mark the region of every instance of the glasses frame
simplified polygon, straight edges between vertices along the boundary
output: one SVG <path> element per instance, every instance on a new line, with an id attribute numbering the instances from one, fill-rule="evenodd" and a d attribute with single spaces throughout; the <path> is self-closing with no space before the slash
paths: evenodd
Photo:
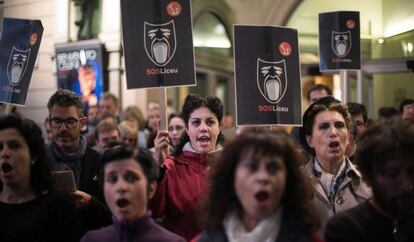
<path id="1" fill-rule="evenodd" d="M 55 117 L 56 118 L 49 117 L 49 121 L 51 128 L 61 128 L 63 123 L 64 123 L 66 128 L 68 129 L 72 129 L 75 128 L 78 123 L 84 119 L 84 117 L 78 118 L 71 117 L 69 118 L 63 119 Z M 73 125 L 69 124 L 70 121 L 74 121 L 74 123 Z"/>

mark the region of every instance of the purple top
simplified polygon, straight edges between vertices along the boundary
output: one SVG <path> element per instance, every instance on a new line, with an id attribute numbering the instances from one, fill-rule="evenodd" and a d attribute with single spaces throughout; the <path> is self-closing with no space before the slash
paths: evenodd
<path id="1" fill-rule="evenodd" d="M 81 242 L 106 242 L 104 241 L 113 242 L 133 242 L 137 241 L 156 242 L 166 241 L 179 242 L 185 242 L 184 239 L 166 230 L 154 222 L 149 213 L 141 217 L 136 220 L 128 222 L 122 222 L 113 217 L 113 225 L 102 228 L 103 229 L 89 231 L 82 239 Z"/>

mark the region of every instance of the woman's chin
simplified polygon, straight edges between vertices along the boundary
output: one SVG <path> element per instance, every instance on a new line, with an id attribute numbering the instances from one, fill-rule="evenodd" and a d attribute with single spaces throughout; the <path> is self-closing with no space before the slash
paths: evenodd
<path id="1" fill-rule="evenodd" d="M 210 143 L 199 143 L 196 148 L 198 149 L 196 151 L 199 153 L 204 154 L 214 150 L 215 147 Z"/>

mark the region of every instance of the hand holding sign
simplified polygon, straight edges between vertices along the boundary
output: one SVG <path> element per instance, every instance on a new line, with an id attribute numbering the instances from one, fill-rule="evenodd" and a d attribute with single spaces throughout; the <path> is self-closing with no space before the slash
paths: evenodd
<path id="1" fill-rule="evenodd" d="M 55 190 L 59 192 L 66 192 L 71 193 L 76 191 L 75 181 L 74 178 L 73 171 L 71 170 L 68 170 L 64 171 L 57 171 L 53 172 L 54 186 L 55 184 Z"/>

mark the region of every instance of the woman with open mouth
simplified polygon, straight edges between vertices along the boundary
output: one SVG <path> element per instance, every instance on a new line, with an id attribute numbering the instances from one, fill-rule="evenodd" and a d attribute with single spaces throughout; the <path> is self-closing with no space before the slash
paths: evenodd
<path id="1" fill-rule="evenodd" d="M 303 126 L 299 131 L 300 140 L 303 147 L 312 157 L 308 164 L 304 167 L 303 171 L 308 175 L 313 183 L 316 191 L 314 198 L 316 203 L 320 210 L 322 218 L 322 227 L 324 228 L 328 219 L 337 213 L 355 206 L 371 197 L 371 191 L 362 180 L 361 174 L 345 155 L 346 148 L 349 142 L 350 137 L 351 119 L 346 106 L 332 96 L 327 96 L 319 99 L 313 103 L 305 112 L 303 116 Z"/>
<path id="2" fill-rule="evenodd" d="M 221 149 L 220 142 L 222 136 L 220 130 L 221 122 L 223 114 L 223 106 L 220 100 L 215 97 L 211 97 L 203 98 L 197 95 L 190 94 L 186 98 L 182 109 L 182 113 L 185 123 L 185 133 L 183 134 L 172 155 L 164 159 L 159 159 L 159 164 L 161 168 L 161 173 L 158 183 L 158 189 L 154 197 L 151 202 L 151 209 L 155 218 L 162 218 L 162 225 L 169 230 L 183 237 L 187 240 L 190 240 L 202 231 L 197 223 L 197 213 L 199 209 L 199 203 L 200 199 L 205 192 L 206 184 L 205 178 L 209 167 L 209 158 L 217 151 Z M 165 144 L 158 144 L 167 152 L 169 145 L 168 131 L 159 131 L 157 135 L 157 142 L 163 141 Z"/>
<path id="3" fill-rule="evenodd" d="M 137 153 L 132 145 L 124 144 L 107 149 L 103 154 L 101 161 L 103 168 L 101 176 L 103 182 L 104 194 L 106 202 L 113 215 L 113 224 L 102 229 L 88 232 L 80 242 L 106 242 L 139 241 L 154 242 L 159 241 L 184 242 L 184 239 L 166 230 L 154 222 L 148 210 L 148 201 L 154 195 L 157 185 L 156 179 L 159 173 L 159 168 L 152 156 L 151 152 L 141 150 Z"/>
<path id="4" fill-rule="evenodd" d="M 47 157 L 41 130 L 33 121 L 12 116 L 5 116 L 0 118 L 0 226 L 1 242 L 24 241 L 42 241 L 46 242 L 63 241 L 70 242 L 79 241 L 82 231 L 78 223 L 76 210 L 75 206 L 69 198 L 62 194 L 58 195 L 53 193 L 53 182 L 50 161 Z"/>
<path id="5" fill-rule="evenodd" d="M 299 164 L 304 158 L 296 149 L 293 144 L 285 134 L 270 133 L 263 130 L 248 130 L 243 132 L 228 143 L 212 168 L 209 180 L 209 190 L 202 208 L 202 219 L 205 229 L 198 240 L 200 242 L 246 242 L 250 241 L 263 242 L 280 242 L 284 241 L 295 242 L 321 241 L 315 232 L 319 229 L 318 215 L 315 211 L 312 199 L 312 186 L 303 175 L 299 168 Z"/>

